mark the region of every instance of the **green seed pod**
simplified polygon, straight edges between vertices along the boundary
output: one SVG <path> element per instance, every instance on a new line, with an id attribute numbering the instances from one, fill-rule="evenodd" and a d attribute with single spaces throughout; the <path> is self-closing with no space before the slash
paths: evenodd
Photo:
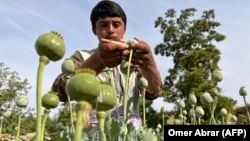
<path id="1" fill-rule="evenodd" d="M 120 66 L 120 69 L 122 73 L 127 74 L 128 67 L 130 67 L 130 72 L 129 73 L 133 72 L 134 70 L 134 68 L 132 68 L 129 66 L 129 62 L 125 60 L 124 59 Z M 128 40 L 127 43 L 130 47 L 133 43 L 134 44 L 139 43 L 134 39 L 130 39 L 132 40 Z"/>
<path id="2" fill-rule="evenodd" d="M 73 60 L 69 58 L 66 58 L 63 63 L 61 67 L 62 72 L 68 75 L 70 75 L 74 73 L 75 71 L 75 66 Z"/>
<path id="3" fill-rule="evenodd" d="M 223 107 L 220 111 L 220 113 L 222 116 L 226 116 L 228 113 L 226 109 L 224 108 Z"/>
<path id="4" fill-rule="evenodd" d="M 132 44 L 137 44 L 138 42 L 138 41 L 134 39 L 131 39 L 127 41 L 127 43 L 130 47 Z"/>
<path id="5" fill-rule="evenodd" d="M 56 92 L 51 91 L 50 90 L 47 94 L 43 95 L 42 100 L 42 106 L 46 108 L 47 109 L 55 108 L 57 107 L 59 103 L 59 99 Z"/>
<path id="6" fill-rule="evenodd" d="M 204 110 L 201 106 L 197 106 L 195 110 L 195 112 L 197 117 L 202 117 L 205 113 L 204 114 Z"/>
<path id="7" fill-rule="evenodd" d="M 149 87 L 148 86 L 148 82 L 146 78 L 144 77 L 140 77 L 139 82 L 139 88 L 142 89 Z"/>
<path id="8" fill-rule="evenodd" d="M 222 125 L 222 121 L 221 120 L 217 120 L 216 123 L 218 125 Z"/>
<path id="9" fill-rule="evenodd" d="M 166 110 L 165 106 L 162 106 L 161 109 L 161 113 L 165 114 L 167 110 Z"/>
<path id="10" fill-rule="evenodd" d="M 213 96 L 219 96 L 220 94 L 217 88 L 213 88 L 210 90 L 210 94 Z"/>
<path id="11" fill-rule="evenodd" d="M 157 128 L 155 129 L 156 133 L 159 133 L 161 131 L 159 130 L 161 129 Z"/>
<path id="12" fill-rule="evenodd" d="M 19 95 L 21 96 L 18 96 L 16 103 L 17 106 L 21 108 L 25 108 L 28 104 L 28 99 L 27 95 L 23 94 Z"/>
<path id="13" fill-rule="evenodd" d="M 11 111 L 7 110 L 9 111 L 5 111 L 3 114 L 4 117 L 7 118 L 11 116 Z"/>
<path id="14" fill-rule="evenodd" d="M 223 80 L 223 74 L 221 70 L 219 69 L 215 70 L 212 74 L 212 80 L 215 82 L 219 82 Z"/>
<path id="15" fill-rule="evenodd" d="M 65 128 L 62 122 L 60 122 L 56 124 L 56 129 L 60 131 L 64 130 Z"/>
<path id="16" fill-rule="evenodd" d="M 99 97 L 98 95 L 97 102 L 97 111 L 106 111 L 112 109 L 117 103 L 117 96 L 115 90 L 106 82 L 101 82 L 100 87 L 101 87 Z"/>
<path id="17" fill-rule="evenodd" d="M 187 111 L 184 109 L 182 112 L 182 114 L 186 116 L 187 115 Z"/>
<path id="18" fill-rule="evenodd" d="M 209 93 L 206 92 L 201 95 L 200 96 L 200 101 L 203 105 L 207 105 L 212 103 L 213 101 L 213 99 Z"/>
<path id="19" fill-rule="evenodd" d="M 181 100 L 177 102 L 177 105 L 178 107 L 183 109 L 184 107 L 185 109 L 185 104 L 184 100 Z"/>
<path id="20" fill-rule="evenodd" d="M 233 122 L 237 122 L 237 118 L 234 114 L 233 116 L 232 114 L 231 119 Z"/>
<path id="21" fill-rule="evenodd" d="M 196 105 L 197 101 L 197 99 L 194 93 L 190 93 L 192 94 L 189 94 L 188 101 L 190 105 Z"/>
<path id="22" fill-rule="evenodd" d="M 179 119 L 183 119 L 184 116 L 181 114 L 179 114 L 178 117 Z"/>
<path id="23" fill-rule="evenodd" d="M 244 87 L 246 86 L 242 86 L 239 91 L 240 96 L 247 96 L 248 93 L 246 88 Z"/>
<path id="24" fill-rule="evenodd" d="M 120 69 L 122 73 L 127 74 L 127 71 L 129 66 L 127 65 L 129 65 L 128 61 L 123 60 L 121 64 L 120 65 Z M 134 71 L 134 70 L 135 69 L 130 67 L 130 73 Z"/>
<path id="25" fill-rule="evenodd" d="M 35 47 L 37 52 L 39 56 L 44 56 L 48 58 L 50 60 L 55 61 L 59 60 L 64 56 L 65 52 L 65 46 L 63 37 L 57 32 L 56 31 L 52 31 L 48 33 L 45 33 L 39 36 L 35 43 Z"/>
<path id="26" fill-rule="evenodd" d="M 66 88 L 67 92 L 72 100 L 81 101 L 86 101 L 90 102 L 95 100 L 98 96 L 100 92 L 100 84 L 97 78 L 96 77 L 96 73 L 94 70 L 84 68 L 86 69 L 83 69 L 76 71 L 76 74 L 70 78 L 67 84 Z"/>
<path id="27" fill-rule="evenodd" d="M 188 115 L 190 118 L 194 118 L 195 116 L 195 111 L 191 109 L 190 108 Z"/>
<path id="28" fill-rule="evenodd" d="M 158 129 L 161 129 L 162 127 L 162 125 L 158 123 L 157 126 Z"/>

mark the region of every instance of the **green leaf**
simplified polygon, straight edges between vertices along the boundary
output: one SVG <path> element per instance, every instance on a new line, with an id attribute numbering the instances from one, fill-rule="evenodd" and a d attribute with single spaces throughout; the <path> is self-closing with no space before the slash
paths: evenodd
<path id="1" fill-rule="evenodd" d="M 143 131 L 142 129 L 142 132 L 140 136 L 141 136 L 142 141 L 158 141 L 157 137 L 156 136 L 153 132 L 153 129 L 152 128 L 146 129 L 146 127 Z"/>
<path id="2" fill-rule="evenodd" d="M 105 131 L 107 139 L 107 140 L 111 140 L 109 141 L 113 140 L 119 136 L 121 130 L 120 126 L 121 128 L 121 124 L 119 124 L 119 120 L 115 118 L 106 118 L 105 125 Z"/>

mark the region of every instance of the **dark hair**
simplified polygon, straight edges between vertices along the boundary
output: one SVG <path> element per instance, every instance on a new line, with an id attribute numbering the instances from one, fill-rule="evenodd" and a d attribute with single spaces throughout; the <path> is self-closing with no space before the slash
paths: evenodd
<path id="1" fill-rule="evenodd" d="M 92 28 L 95 28 L 95 25 L 98 19 L 98 18 L 113 17 L 121 17 L 125 25 L 126 28 L 126 21 L 127 21 L 125 12 L 124 11 L 121 7 L 120 5 L 113 1 L 109 0 L 103 0 L 96 4 L 96 5 L 92 10 L 90 17 L 91 22 L 92 26 Z"/>

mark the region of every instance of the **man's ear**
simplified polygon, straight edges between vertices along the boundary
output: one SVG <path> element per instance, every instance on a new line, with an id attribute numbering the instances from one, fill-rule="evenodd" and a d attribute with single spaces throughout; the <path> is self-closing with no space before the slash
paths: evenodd
<path id="1" fill-rule="evenodd" d="M 94 28 L 92 28 L 92 32 L 96 35 L 96 29 Z"/>

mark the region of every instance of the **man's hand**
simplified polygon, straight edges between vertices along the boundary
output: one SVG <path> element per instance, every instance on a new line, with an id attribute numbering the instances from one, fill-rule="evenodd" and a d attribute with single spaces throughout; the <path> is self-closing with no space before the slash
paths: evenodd
<path id="1" fill-rule="evenodd" d="M 145 42 L 137 39 L 135 37 L 136 42 L 132 43 L 130 46 L 131 49 L 133 49 L 133 51 L 131 63 L 131 67 L 140 68 L 146 66 L 153 60 L 153 56 L 149 45 Z M 128 49 L 123 51 L 122 50 L 122 55 L 121 55 L 122 57 L 121 58 L 125 60 L 128 60 L 129 58 L 130 50 Z"/>
<path id="2" fill-rule="evenodd" d="M 125 42 L 113 41 L 105 39 L 100 41 L 99 46 L 97 52 L 98 58 L 102 64 L 106 67 L 110 68 L 114 67 L 118 65 L 122 62 L 122 60 L 121 56 L 122 52 L 126 46 L 127 44 Z M 118 43 L 113 43 L 115 42 L 120 42 Z"/>

